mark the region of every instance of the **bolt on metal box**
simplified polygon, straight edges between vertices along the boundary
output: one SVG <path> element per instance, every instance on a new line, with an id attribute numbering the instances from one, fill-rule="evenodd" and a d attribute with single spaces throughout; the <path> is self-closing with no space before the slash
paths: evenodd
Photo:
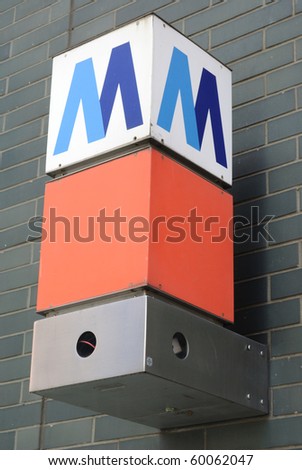
<path id="1" fill-rule="evenodd" d="M 265 346 L 235 333 L 196 314 L 177 304 L 147 294 L 93 306 L 37 321 L 34 327 L 33 352 L 30 382 L 30 391 L 51 398 L 122 418 L 159 428 L 167 428 L 254 416 L 267 413 L 268 408 L 267 385 L 267 351 Z"/>

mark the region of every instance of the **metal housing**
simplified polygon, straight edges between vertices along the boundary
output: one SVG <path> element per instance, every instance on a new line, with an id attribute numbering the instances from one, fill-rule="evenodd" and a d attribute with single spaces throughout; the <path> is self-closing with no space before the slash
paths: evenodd
<path id="1" fill-rule="evenodd" d="M 35 323 L 30 384 L 30 391 L 58 400 L 155 427 L 166 428 L 219 421 L 258 415 L 267 413 L 268 408 L 267 385 L 267 352 L 265 346 L 235 333 L 200 316 L 179 305 L 146 295 L 142 295 L 39 320 Z M 78 339 L 86 332 L 92 332 L 95 338 L 95 346 L 88 341 L 82 343 L 88 356 L 82 358 L 77 351 Z"/>

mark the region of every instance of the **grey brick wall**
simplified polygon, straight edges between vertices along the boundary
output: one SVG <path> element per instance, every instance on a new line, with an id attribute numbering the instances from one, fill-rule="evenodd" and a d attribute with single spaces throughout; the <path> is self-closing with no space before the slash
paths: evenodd
<path id="1" fill-rule="evenodd" d="M 1 168 L 0 192 L 0 449 L 47 449 L 60 448 L 93 449 L 231 449 L 302 448 L 302 324 L 300 302 L 302 291 L 302 267 L 301 250 L 302 228 L 302 110 L 302 0 L 294 0 L 95 0 L 1 0 L 0 93 Z M 92 412 L 29 394 L 28 383 L 31 354 L 32 326 L 35 319 L 35 302 L 40 244 L 27 242 L 29 217 L 41 215 L 46 178 L 44 170 L 51 70 L 51 60 L 53 56 L 144 14 L 153 11 L 233 69 L 234 162 L 234 181 L 235 214 L 250 217 L 252 207 L 258 207 L 260 220 L 267 215 L 274 215 L 268 226 L 272 241 L 259 237 L 236 246 L 235 268 L 236 330 L 268 344 L 271 358 L 270 377 L 271 408 L 269 416 L 160 433 L 155 429 L 106 416 L 97 416 Z"/>

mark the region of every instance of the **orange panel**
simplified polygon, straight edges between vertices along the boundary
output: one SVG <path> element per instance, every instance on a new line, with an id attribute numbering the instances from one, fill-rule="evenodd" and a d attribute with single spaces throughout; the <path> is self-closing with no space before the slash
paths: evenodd
<path id="1" fill-rule="evenodd" d="M 41 311 L 123 290 L 146 283 L 147 271 L 148 241 L 138 243 L 129 239 L 126 223 L 121 221 L 121 217 L 131 218 L 139 214 L 148 220 L 149 216 L 150 178 L 150 151 L 146 151 L 111 161 L 61 179 L 55 180 L 47 184 L 45 193 L 43 234 L 46 239 L 41 242 L 41 257 L 38 287 L 37 310 Z M 116 212 L 115 223 L 109 219 Z M 104 208 L 105 212 L 99 214 Z"/>
<path id="2" fill-rule="evenodd" d="M 173 160 L 150 148 L 97 166 L 46 184 L 44 211 L 43 237 L 38 290 L 37 311 L 44 311 L 61 306 L 147 285 L 228 321 L 233 321 L 233 244 L 228 232 L 232 214 L 232 196 Z"/>
<path id="3" fill-rule="evenodd" d="M 151 180 L 151 208 L 150 217 L 153 222 L 149 255 L 148 283 L 152 286 L 226 320 L 233 321 L 233 251 L 232 232 L 229 233 L 232 221 L 232 196 L 169 158 L 163 156 L 157 152 L 153 152 Z M 163 216 L 166 222 L 162 222 Z"/>

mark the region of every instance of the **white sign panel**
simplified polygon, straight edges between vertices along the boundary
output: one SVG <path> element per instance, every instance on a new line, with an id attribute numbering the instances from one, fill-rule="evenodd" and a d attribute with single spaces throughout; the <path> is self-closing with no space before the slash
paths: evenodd
<path id="1" fill-rule="evenodd" d="M 152 125 L 152 136 L 166 146 L 227 183 L 232 184 L 232 112 L 231 89 L 231 71 L 224 66 L 184 36 L 168 26 L 163 27 L 163 23 L 157 20 L 154 24 L 153 41 L 154 54 L 153 61 L 152 97 L 151 121 Z"/>
<path id="2" fill-rule="evenodd" d="M 150 18 L 117 30 L 54 58 L 53 66 L 47 152 L 46 172 L 51 173 L 107 152 L 143 138 L 149 135 L 150 121 L 152 62 L 152 22 Z"/>
<path id="3" fill-rule="evenodd" d="M 226 183 L 231 184 L 232 174 L 231 71 L 153 14 L 59 56 L 54 59 L 53 66 L 46 166 L 46 172 L 51 174 L 94 158 L 150 138 L 154 139 Z"/>

